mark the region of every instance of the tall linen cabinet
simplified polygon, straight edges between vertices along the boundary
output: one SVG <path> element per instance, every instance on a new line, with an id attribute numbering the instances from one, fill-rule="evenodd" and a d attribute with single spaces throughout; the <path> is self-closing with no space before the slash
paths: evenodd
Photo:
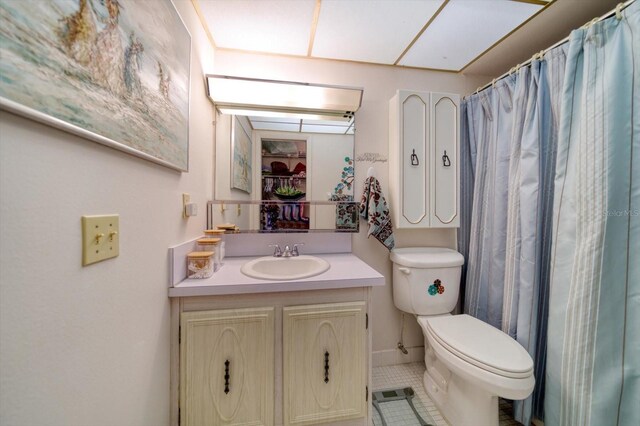
<path id="1" fill-rule="evenodd" d="M 399 90 L 389 102 L 389 172 L 391 209 L 396 228 L 405 229 L 459 227 L 459 127 L 459 95 L 453 94 Z"/>

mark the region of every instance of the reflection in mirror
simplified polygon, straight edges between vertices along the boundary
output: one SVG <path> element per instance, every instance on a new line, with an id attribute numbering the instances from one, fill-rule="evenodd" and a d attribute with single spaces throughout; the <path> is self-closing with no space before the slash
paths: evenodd
<path id="1" fill-rule="evenodd" d="M 216 122 L 215 177 L 214 199 L 217 204 L 209 209 L 211 226 L 223 223 L 234 223 L 242 230 L 274 232 L 317 230 L 357 231 L 357 208 L 353 202 L 354 156 L 354 120 L 344 121 L 315 121 L 293 117 L 271 117 L 218 114 Z"/>
<path id="2" fill-rule="evenodd" d="M 226 233 L 251 232 L 269 233 L 304 232 L 359 232 L 358 202 L 353 201 L 331 202 L 252 201 L 225 200 L 209 201 L 207 207 L 207 229 L 226 228 Z M 246 225 L 245 219 L 254 215 L 258 215 L 258 226 Z M 232 216 L 238 219 L 235 223 L 222 222 L 222 218 Z M 315 213 L 320 217 L 311 226 L 312 218 Z"/>

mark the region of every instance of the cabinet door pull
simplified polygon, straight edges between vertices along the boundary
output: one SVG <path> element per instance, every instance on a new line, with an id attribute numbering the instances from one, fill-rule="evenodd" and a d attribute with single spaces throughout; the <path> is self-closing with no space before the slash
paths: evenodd
<path id="1" fill-rule="evenodd" d="M 229 383 L 230 376 L 229 371 L 230 361 L 228 360 L 226 360 L 224 364 L 225 366 L 225 377 L 224 375 L 225 381 L 225 385 L 224 390 L 225 394 L 228 394 L 230 391 L 230 387 L 229 389 L 230 381 Z"/>
<path id="2" fill-rule="evenodd" d="M 415 153 L 415 149 L 413 149 L 413 152 L 410 157 L 411 163 L 412 166 L 416 166 L 419 165 L 419 161 L 418 157 Z"/>
<path id="3" fill-rule="evenodd" d="M 324 355 L 324 359 L 325 363 L 324 368 L 325 372 L 324 373 L 325 375 L 324 382 L 327 383 L 329 382 L 329 353 L 327 350 Z"/>
<path id="4" fill-rule="evenodd" d="M 444 154 L 442 157 L 443 163 L 444 168 L 445 167 L 449 167 L 451 164 L 450 160 L 445 149 Z"/>

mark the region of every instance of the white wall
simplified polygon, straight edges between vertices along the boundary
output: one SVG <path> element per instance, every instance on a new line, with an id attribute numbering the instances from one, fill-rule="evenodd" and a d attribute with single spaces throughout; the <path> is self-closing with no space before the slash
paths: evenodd
<path id="1" fill-rule="evenodd" d="M 378 153 L 388 158 L 388 102 L 397 89 L 408 89 L 456 93 L 463 95 L 471 92 L 491 78 L 484 76 L 467 76 L 449 73 L 354 63 L 244 53 L 218 49 L 216 53 L 216 74 L 363 87 L 364 93 L 362 106 L 356 114 L 356 158 L 365 153 Z M 375 240 L 366 238 L 366 225 L 353 237 L 353 252 L 387 278 L 387 285 L 374 290 L 373 346 L 375 352 L 374 361 L 391 362 L 409 361 L 398 357 L 399 352 L 395 349 L 400 336 L 400 313 L 393 304 L 391 282 L 391 267 L 387 249 Z M 418 246 L 442 246 L 455 248 L 455 230 L 396 231 L 395 235 L 397 247 Z M 405 332 L 405 345 L 409 347 L 423 347 L 423 338 L 415 320 L 407 316 L 407 328 Z M 355 196 L 358 201 L 362 193 L 364 179 L 371 163 L 356 161 L 356 175 Z M 373 165 L 384 192 L 388 195 L 388 163 L 377 162 Z"/>
<path id="2" fill-rule="evenodd" d="M 252 193 L 250 194 L 238 189 L 231 189 L 231 161 L 232 151 L 231 147 L 232 129 L 232 121 L 235 116 L 224 114 L 215 113 L 215 164 L 219 165 L 215 168 L 214 185 L 214 200 L 243 200 L 248 201 L 260 196 L 260 187 L 254 183 L 258 182 L 253 178 Z M 257 214 L 257 209 L 249 205 L 240 205 L 241 212 L 238 216 L 237 204 L 225 204 L 223 212 L 222 205 L 213 206 L 213 225 L 232 223 L 242 229 L 248 229 L 251 225 L 252 216 Z M 251 136 L 251 127 L 247 118 L 239 115 L 238 119 Z M 257 167 L 254 165 L 252 173 L 255 177 Z M 252 146 L 255 152 L 255 139 Z M 205 71 L 210 73 L 211 69 Z"/>
<path id="3" fill-rule="evenodd" d="M 334 194 L 334 190 L 336 186 L 340 182 L 342 170 L 348 164 L 343 160 L 347 157 L 353 157 L 354 149 L 354 135 L 310 134 L 308 141 L 308 149 L 307 172 L 309 180 L 307 189 L 308 193 L 307 199 L 321 201 L 326 201 L 330 194 Z M 345 187 L 344 192 L 345 195 L 352 195 L 354 190 L 348 191 Z"/>
<path id="4" fill-rule="evenodd" d="M 231 161 L 232 151 L 231 147 L 232 129 L 232 121 L 235 116 L 224 114 L 220 114 L 216 113 L 215 136 L 215 158 L 218 165 L 214 179 L 214 186 L 215 190 L 214 197 L 219 200 L 251 200 L 253 192 L 260 191 L 260 187 L 255 184 L 255 179 L 252 188 L 252 195 L 237 189 L 231 189 Z M 248 118 L 243 116 L 236 116 L 240 123 L 247 131 L 248 134 L 251 138 L 252 130 Z M 253 149 L 256 150 L 255 141 L 253 141 Z M 253 173 L 255 176 L 255 169 Z"/>
<path id="5" fill-rule="evenodd" d="M 168 247 L 199 235 L 205 224 L 205 203 L 212 195 L 213 107 L 204 95 L 203 69 L 212 70 L 213 52 L 189 0 L 173 0 L 192 36 L 190 144 L 190 172 L 182 174 L 92 142 L 5 112 L 0 117 L 0 399 L 0 425 L 165 425 L 169 423 L 169 356 Z M 121 230 L 120 257 L 87 267 L 81 267 L 81 215 L 119 213 Z M 199 216 L 186 220 L 181 218 L 181 195 L 187 191 L 200 208 Z"/>

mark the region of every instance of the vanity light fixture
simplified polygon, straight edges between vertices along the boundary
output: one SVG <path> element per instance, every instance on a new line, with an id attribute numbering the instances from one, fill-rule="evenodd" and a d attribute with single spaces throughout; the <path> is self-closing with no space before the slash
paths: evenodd
<path id="1" fill-rule="evenodd" d="M 299 111 L 292 111 L 288 112 L 282 111 L 259 109 L 252 109 L 240 107 L 226 106 L 221 106 L 216 104 L 218 111 L 223 114 L 236 115 L 242 115 L 250 117 L 286 118 L 298 119 L 299 120 L 314 120 L 337 121 L 348 121 L 348 120 L 329 114 L 322 114 L 324 115 L 303 112 Z"/>
<path id="2" fill-rule="evenodd" d="M 276 117 L 288 117 L 304 119 L 340 121 L 352 121 L 355 112 L 361 105 L 363 89 L 358 88 L 334 86 L 306 83 L 257 79 L 216 75 L 206 75 L 207 89 L 208 96 L 216 106 L 220 112 L 229 114 Z"/>

